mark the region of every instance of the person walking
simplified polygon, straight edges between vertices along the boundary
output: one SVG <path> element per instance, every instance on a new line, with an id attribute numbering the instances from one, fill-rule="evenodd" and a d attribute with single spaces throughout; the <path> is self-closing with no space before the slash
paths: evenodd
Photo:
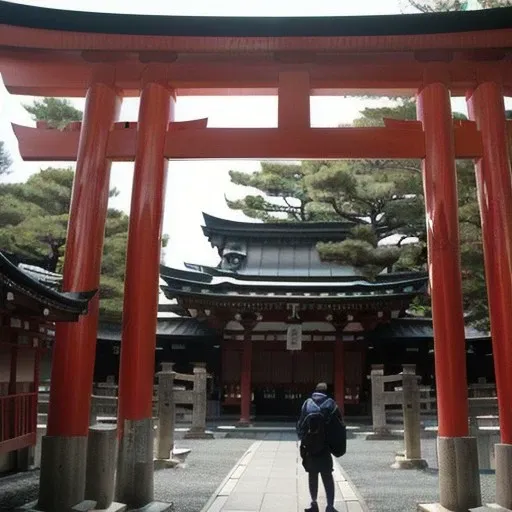
<path id="1" fill-rule="evenodd" d="M 327 396 L 327 383 L 319 383 L 311 397 L 306 400 L 302 406 L 300 415 L 297 425 L 297 432 L 300 442 L 300 452 L 303 467 L 308 474 L 308 480 L 311 499 L 311 506 L 304 512 L 319 512 L 317 499 L 320 474 L 325 490 L 327 501 L 326 512 L 337 512 L 334 507 L 335 489 L 333 474 L 333 454 L 338 457 L 344 454 L 346 450 L 346 431 L 341 412 L 333 399 Z"/>

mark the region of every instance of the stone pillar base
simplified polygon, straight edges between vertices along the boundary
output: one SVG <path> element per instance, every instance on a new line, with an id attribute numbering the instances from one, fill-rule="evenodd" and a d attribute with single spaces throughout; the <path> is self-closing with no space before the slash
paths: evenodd
<path id="1" fill-rule="evenodd" d="M 501 508 L 512 510 L 512 445 L 506 444 L 496 444 L 495 447 L 496 483 L 496 504 Z"/>
<path id="2" fill-rule="evenodd" d="M 39 496 L 36 509 L 49 512 L 67 512 L 84 500 L 86 472 L 87 437 L 75 437 L 43 436 L 41 450 L 41 462 Z"/>
<path id="3" fill-rule="evenodd" d="M 153 433 L 153 426 L 151 417 L 140 420 L 124 420 L 123 434 L 119 441 L 118 468 L 116 482 L 116 501 L 127 504 L 130 509 L 139 509 L 153 502 L 154 490 Z"/>
<path id="4" fill-rule="evenodd" d="M 419 510 L 426 512 L 441 511 L 448 510 L 454 512 L 464 512 L 481 506 L 481 497 L 480 478 L 478 464 L 477 440 L 473 437 L 462 437 L 458 438 L 438 437 L 437 447 L 438 451 L 439 470 L 440 504 L 425 504 L 419 505 Z"/>
<path id="5" fill-rule="evenodd" d="M 404 456 L 396 456 L 395 461 L 391 466 L 391 468 L 396 469 L 407 469 L 405 470 L 413 469 L 417 469 L 422 470 L 428 468 L 428 462 L 424 459 L 409 459 Z"/>

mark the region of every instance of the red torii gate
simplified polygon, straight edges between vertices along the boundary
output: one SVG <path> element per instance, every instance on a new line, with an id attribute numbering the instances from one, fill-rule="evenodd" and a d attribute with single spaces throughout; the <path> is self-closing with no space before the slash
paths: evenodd
<path id="1" fill-rule="evenodd" d="M 64 273 L 66 292 L 98 287 L 111 160 L 135 160 L 127 261 L 120 380 L 118 500 L 140 507 L 153 499 L 152 470 L 151 411 L 160 242 L 167 158 L 422 158 L 435 340 L 436 381 L 438 394 L 440 503 L 454 512 L 481 504 L 475 440 L 468 437 L 468 413 L 458 228 L 455 158 L 475 158 L 482 222 L 502 439 L 497 448 L 497 503 L 512 509 L 511 483 L 503 479 L 512 466 L 512 190 L 508 148 L 511 131 L 506 125 L 503 96 L 512 93 L 511 32 L 512 9 L 421 15 L 336 18 L 198 18 L 94 14 L 36 8 L 2 2 L 0 6 L 0 70 L 8 91 L 15 94 L 86 97 L 84 120 L 61 132 L 40 125 L 36 128 L 13 126 L 26 160 L 77 160 L 77 167 L 72 200 Z M 97 303 L 80 323 L 58 326 L 54 352 L 48 433 L 44 441 L 39 505 L 42 510 L 61 510 L 83 499 L 85 458 L 97 321 Z M 358 93 L 417 94 L 419 122 L 390 121 L 382 128 L 310 128 L 310 96 Z M 207 129 L 206 120 L 173 123 L 175 97 L 184 95 L 277 94 L 279 98 L 278 129 Z M 141 96 L 138 123 L 117 122 L 122 96 Z M 471 121 L 452 122 L 450 94 L 467 95 Z"/>

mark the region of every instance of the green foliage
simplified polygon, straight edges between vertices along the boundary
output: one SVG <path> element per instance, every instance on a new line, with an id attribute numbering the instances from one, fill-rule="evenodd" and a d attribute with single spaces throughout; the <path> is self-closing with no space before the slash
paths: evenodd
<path id="1" fill-rule="evenodd" d="M 24 105 L 24 107 L 32 116 L 35 121 L 47 121 L 50 126 L 61 130 L 67 126 L 70 122 L 81 121 L 83 116 L 82 112 L 74 107 L 68 100 L 64 99 L 46 97 L 41 100 L 36 100 L 30 105 Z"/>
<path id="2" fill-rule="evenodd" d="M 247 216 L 265 221 L 274 221 L 282 219 L 284 214 L 285 220 L 310 221 L 315 220 L 315 213 L 308 211 L 308 205 L 312 200 L 308 195 L 304 181 L 304 174 L 305 170 L 302 165 L 291 165 L 268 162 L 262 162 L 260 171 L 250 174 L 231 170 L 229 174 L 233 183 L 243 186 L 257 189 L 264 193 L 266 197 L 259 195 L 247 195 L 244 199 L 233 201 L 226 199 L 229 208 L 240 210 Z M 279 198 L 279 202 L 272 201 L 267 198 Z"/>
<path id="3" fill-rule="evenodd" d="M 3 141 L 0 141 L 0 175 L 9 173 L 10 166 L 12 165 L 12 161 L 6 149 Z"/>
<path id="4" fill-rule="evenodd" d="M 51 271 L 61 272 L 67 232 L 68 217 L 74 173 L 71 168 L 63 169 L 48 168 L 30 177 L 25 184 L 0 184 L 0 247 L 4 250 L 41 261 L 41 265 Z M 125 213 L 119 210 L 109 209 L 107 215 L 102 263 L 102 273 L 100 287 L 100 314 L 102 318 L 114 321 L 121 320 L 124 286 L 124 278 L 127 238 L 129 219 Z"/>

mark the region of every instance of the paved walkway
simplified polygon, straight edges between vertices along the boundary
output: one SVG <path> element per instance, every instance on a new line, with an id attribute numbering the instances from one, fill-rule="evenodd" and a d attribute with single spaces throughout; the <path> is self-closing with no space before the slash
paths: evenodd
<path id="1" fill-rule="evenodd" d="M 235 466 L 222 484 L 204 508 L 202 512 L 301 512 L 309 505 L 310 501 L 306 474 L 301 464 L 297 441 L 259 441 L 254 443 Z M 334 475 L 336 494 L 335 508 L 340 512 L 364 512 L 366 508 L 349 482 L 344 477 L 338 463 L 334 460 Z M 320 478 L 319 485 L 319 503 L 321 512 L 325 509 L 325 492 Z"/>

